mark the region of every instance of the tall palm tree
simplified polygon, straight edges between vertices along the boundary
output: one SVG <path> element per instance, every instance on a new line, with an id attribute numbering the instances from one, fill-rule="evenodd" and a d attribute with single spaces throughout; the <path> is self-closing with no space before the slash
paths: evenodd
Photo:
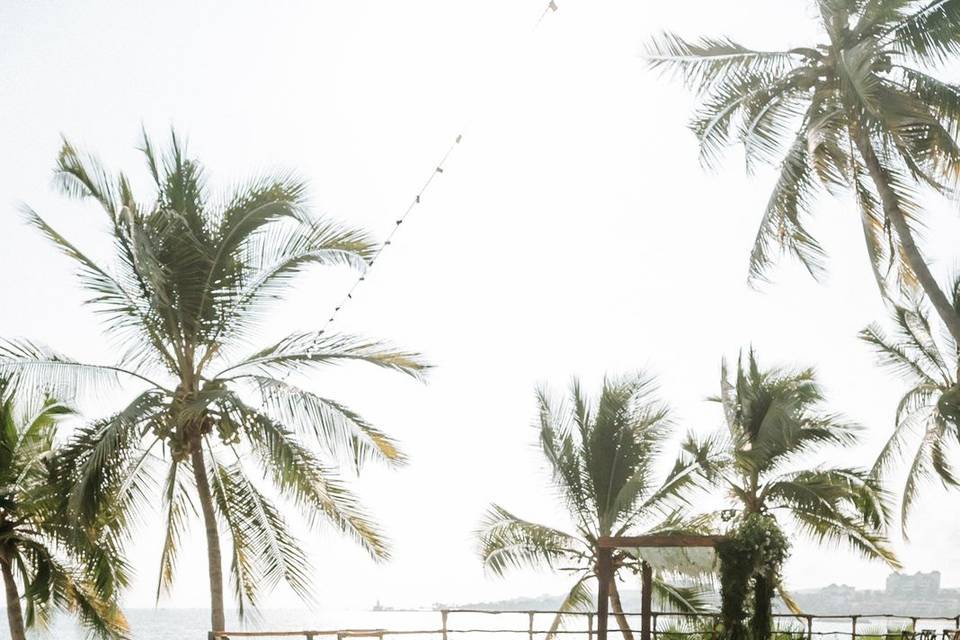
<path id="1" fill-rule="evenodd" d="M 811 462 L 831 447 L 843 448 L 854 445 L 858 439 L 857 429 L 837 415 L 823 410 L 824 397 L 812 370 L 761 369 L 751 348 L 744 364 L 742 357 L 738 362 L 735 380 L 730 382 L 725 362 L 722 368 L 720 402 L 723 408 L 727 430 L 705 442 L 700 455 L 709 478 L 727 489 L 734 513 L 783 515 L 799 530 L 818 543 L 843 543 L 869 558 L 882 560 L 897 569 L 899 562 L 882 534 L 888 517 L 884 493 L 868 472 L 857 468 L 823 465 L 811 466 Z M 791 598 L 777 585 L 768 583 L 774 576 L 762 576 L 755 581 L 756 600 L 769 602 L 767 595 L 778 589 L 786 602 L 792 606 Z"/>
<path id="2" fill-rule="evenodd" d="M 904 450 L 914 441 L 914 450 L 901 496 L 901 527 L 906 533 L 906 523 L 923 481 L 936 476 L 947 487 L 960 487 L 960 477 L 950 461 L 950 447 L 960 441 L 960 387 L 957 382 L 958 349 L 948 332 L 941 336 L 932 326 L 927 310 L 921 299 L 914 298 L 905 306 L 893 306 L 891 313 L 892 335 L 887 334 L 879 324 L 872 324 L 860 333 L 861 338 L 876 349 L 883 364 L 904 377 L 911 386 L 901 399 L 896 411 L 894 432 L 880 452 L 874 466 L 875 476 L 883 478 L 893 469 L 898 459 L 907 455 Z M 954 307 L 960 311 L 960 279 L 954 281 L 952 293 Z"/>
<path id="3" fill-rule="evenodd" d="M 127 637 L 127 623 L 115 601 L 116 587 L 124 585 L 126 571 L 113 538 L 109 533 L 74 527 L 67 515 L 55 478 L 54 437 L 58 423 L 73 413 L 64 405 L 48 399 L 39 404 L 18 402 L 9 379 L 0 379 L 0 570 L 3 580 L 10 637 L 14 640 L 24 640 L 26 627 L 46 625 L 54 608 L 78 615 L 82 624 L 99 638 Z"/>
<path id="4" fill-rule="evenodd" d="M 852 191 L 857 201 L 871 266 L 885 296 L 891 274 L 909 289 L 918 282 L 955 340 L 960 341 L 960 318 L 938 285 L 915 242 L 915 224 L 921 215 L 915 196 L 918 183 L 944 191 L 954 188 L 960 169 L 960 151 L 955 140 L 960 128 L 960 87 L 938 79 L 931 70 L 960 52 L 960 0 L 816 0 L 823 42 L 784 51 L 755 51 L 726 38 L 704 38 L 691 42 L 668 33 L 652 42 L 649 61 L 654 68 L 677 71 L 699 96 L 700 106 L 690 124 L 700 141 L 702 161 L 709 166 L 717 164 L 725 147 L 735 142 L 743 144 L 748 168 L 760 162 L 778 166 L 780 174 L 767 205 L 750 259 L 751 278 L 763 278 L 776 246 L 795 255 L 815 277 L 822 269 L 823 251 L 805 226 L 804 217 L 814 205 L 817 189 Z"/>
<path id="5" fill-rule="evenodd" d="M 304 183 L 289 175 L 257 178 L 218 200 L 209 195 L 201 165 L 189 157 L 174 134 L 169 150 L 160 156 L 145 135 L 142 148 L 157 194 L 149 203 L 136 200 L 126 175 L 111 176 L 97 161 L 64 142 L 55 175 L 63 194 L 96 202 L 105 213 L 114 251 L 112 268 L 95 262 L 28 208 L 28 220 L 78 264 L 80 280 L 122 354 L 115 365 L 83 364 L 28 340 L 8 341 L 0 353 L 0 368 L 29 384 L 45 384 L 73 392 L 98 391 L 121 380 L 137 385 L 135 398 L 119 411 L 79 431 L 63 452 L 63 471 L 72 476 L 71 507 L 83 523 L 93 521 L 99 512 L 133 513 L 150 499 L 149 480 L 161 472 L 165 538 L 160 561 L 158 595 L 172 583 L 180 540 L 196 503 L 203 520 L 207 541 L 212 630 L 225 629 L 220 529 L 232 540 L 231 565 L 235 596 L 242 616 L 246 604 L 255 605 L 258 592 L 284 580 L 302 597 L 309 598 L 309 565 L 272 495 L 291 501 L 312 526 L 328 520 L 379 559 L 389 556 L 385 540 L 336 472 L 341 463 L 357 467 L 369 459 L 398 465 L 405 459 L 394 441 L 343 404 L 298 386 L 293 376 L 331 365 L 358 361 L 419 377 L 427 367 L 419 356 L 366 339 L 319 330 L 297 332 L 258 349 L 247 346 L 267 313 L 288 292 L 292 279 L 311 265 L 343 265 L 361 270 L 373 258 L 374 247 L 365 233 L 307 213 Z M 272 483 L 275 492 L 264 492 L 257 475 Z M 319 453 L 307 446 L 310 440 L 320 445 Z"/>
<path id="6" fill-rule="evenodd" d="M 564 613 L 591 608 L 592 599 L 588 584 L 598 576 L 598 539 L 602 536 L 636 535 L 642 533 L 666 533 L 692 526 L 677 515 L 676 507 L 684 504 L 685 493 L 696 485 L 698 463 L 692 459 L 680 459 L 660 482 L 655 471 L 672 427 L 667 406 L 654 397 L 654 383 L 648 376 L 638 375 L 622 379 L 605 379 L 598 402 L 593 406 L 575 379 L 570 390 L 570 406 L 554 402 L 543 388 L 538 391 L 540 445 L 552 473 L 553 481 L 576 528 L 573 533 L 523 520 L 497 504 L 491 507 L 477 534 L 484 566 L 499 576 L 512 567 L 543 567 L 575 571 L 575 581 L 558 610 L 550 630 L 551 637 L 561 625 Z M 616 583 L 619 573 L 638 570 L 641 559 L 622 551 L 613 553 L 614 577 L 610 585 L 610 606 L 626 639 L 633 640 Z M 663 603 L 680 611 L 698 611 L 703 604 L 698 588 L 672 586 L 657 576 L 654 580 L 655 593 Z"/>

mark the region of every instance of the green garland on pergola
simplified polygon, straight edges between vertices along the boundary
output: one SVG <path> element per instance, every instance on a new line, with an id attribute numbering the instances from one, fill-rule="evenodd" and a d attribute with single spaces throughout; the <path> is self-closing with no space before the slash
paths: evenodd
<path id="1" fill-rule="evenodd" d="M 733 533 L 717 544 L 721 590 L 721 614 L 724 640 L 764 640 L 770 637 L 773 625 L 772 600 L 780 578 L 780 571 L 789 551 L 789 543 L 773 518 L 758 512 L 742 517 Z M 752 588 L 754 598 L 748 628 L 745 622 L 750 612 L 746 602 Z"/>

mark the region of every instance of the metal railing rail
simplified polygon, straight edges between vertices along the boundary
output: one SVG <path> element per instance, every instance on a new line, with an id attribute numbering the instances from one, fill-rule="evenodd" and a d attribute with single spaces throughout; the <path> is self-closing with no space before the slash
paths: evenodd
<path id="1" fill-rule="evenodd" d="M 493 610 L 457 608 L 436 610 L 440 615 L 440 627 L 427 629 L 347 629 L 208 632 L 208 640 L 228 640 L 232 638 L 302 638 L 306 640 L 328 639 L 345 640 L 356 638 L 380 640 L 394 636 L 437 636 L 442 640 L 449 640 L 450 635 L 473 634 L 527 634 L 527 640 L 536 640 L 537 636 L 545 636 L 552 630 L 536 628 L 535 619 L 537 615 L 555 615 L 560 612 L 553 610 Z M 942 628 L 943 640 L 960 640 L 960 616 L 918 616 L 880 613 L 834 614 L 808 614 L 774 613 L 774 619 L 793 619 L 803 624 L 804 629 L 776 629 L 781 636 L 795 637 L 799 640 L 830 637 L 871 638 L 935 640 L 940 631 L 927 629 L 916 630 L 919 622 L 953 623 L 953 630 Z M 660 636 L 666 638 L 715 637 L 720 618 L 719 612 L 685 613 L 653 611 L 651 630 L 655 640 Z M 450 614 L 470 614 L 527 616 L 529 622 L 525 628 L 452 628 L 449 623 Z M 659 629 L 658 622 L 662 619 L 690 620 L 704 617 L 712 622 L 711 631 L 705 629 L 690 631 L 671 629 Z M 567 612 L 567 616 L 587 618 L 587 629 L 558 629 L 552 632 L 558 635 L 576 634 L 594 640 L 597 614 L 593 612 Z M 858 623 L 877 620 L 909 622 L 909 628 L 896 632 L 858 631 Z M 815 631 L 813 627 L 816 620 L 832 621 L 851 620 L 850 630 Z M 420 610 L 391 610 L 390 613 L 430 613 Z M 624 617 L 640 617 L 639 612 L 623 612 Z M 612 626 L 611 633 L 618 633 Z"/>

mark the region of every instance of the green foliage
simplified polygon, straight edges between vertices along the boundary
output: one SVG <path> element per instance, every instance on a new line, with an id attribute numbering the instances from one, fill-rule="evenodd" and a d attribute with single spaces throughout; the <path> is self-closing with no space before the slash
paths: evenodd
<path id="1" fill-rule="evenodd" d="M 779 582 L 781 568 L 789 553 L 789 543 L 773 518 L 759 513 L 751 513 L 739 519 L 739 523 L 727 533 L 728 538 L 716 546 L 720 562 L 721 609 L 724 634 L 730 640 L 743 640 L 749 636 L 757 640 L 768 637 L 772 628 L 771 605 L 775 587 Z M 751 611 L 748 600 L 751 588 L 755 591 L 748 636 L 746 620 Z"/>
<path id="2" fill-rule="evenodd" d="M 118 362 L 107 365 L 83 364 L 27 339 L 0 343 L 0 373 L 15 377 L 23 388 L 58 389 L 68 396 L 104 395 L 128 384 L 139 395 L 107 418 L 80 428 L 62 450 L 59 471 L 69 491 L 69 509 L 80 525 L 92 527 L 106 520 L 126 531 L 161 489 L 165 531 L 157 593 L 171 588 L 180 544 L 198 505 L 210 507 L 232 543 L 234 589 L 241 612 L 256 604 L 258 592 L 284 580 L 300 595 L 309 593 L 309 567 L 281 514 L 288 510 L 266 498 L 267 494 L 294 506 L 314 528 L 328 523 L 359 542 L 376 560 L 388 557 L 388 544 L 342 478 L 342 471 L 357 471 L 369 460 L 398 466 L 405 459 L 396 442 L 345 405 L 300 385 L 303 374 L 334 365 L 364 363 L 421 378 L 428 367 L 420 356 L 376 341 L 317 329 L 297 332 L 266 346 L 251 347 L 270 312 L 284 299 L 296 277 L 312 267 L 365 268 L 376 249 L 366 232 L 309 214 L 305 183 L 289 173 L 254 178 L 219 199 L 211 196 L 202 165 L 190 156 L 176 134 L 163 154 L 145 135 L 141 149 L 156 192 L 146 201 L 136 199 L 125 174 L 115 175 L 65 141 L 57 161 L 56 183 L 64 196 L 97 202 L 107 221 L 114 254 L 108 265 L 95 261 L 30 209 L 27 219 L 76 265 L 81 285 L 117 347 Z M 197 486 L 197 478 L 208 478 L 211 506 Z"/>
<path id="3" fill-rule="evenodd" d="M 17 579 L 26 627 L 45 627 L 56 609 L 75 615 L 93 636 L 100 638 L 124 638 L 128 636 L 127 622 L 117 603 L 120 588 L 127 586 L 129 570 L 119 549 L 121 541 L 109 527 L 77 527 L 66 506 L 64 486 L 58 481 L 54 435 L 58 423 L 74 414 L 67 406 L 51 399 L 19 395 L 7 378 L 0 378 L 0 565 Z"/>

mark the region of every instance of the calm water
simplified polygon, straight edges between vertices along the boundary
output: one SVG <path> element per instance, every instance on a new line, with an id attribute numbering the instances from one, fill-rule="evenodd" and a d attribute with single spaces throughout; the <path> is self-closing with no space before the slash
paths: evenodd
<path id="1" fill-rule="evenodd" d="M 442 626 L 440 613 L 431 611 L 403 612 L 329 612 L 294 609 L 273 609 L 261 611 L 259 618 L 241 623 L 234 619 L 228 622 L 229 630 L 271 630 L 275 631 L 352 629 L 437 630 Z M 138 640 L 205 640 L 209 622 L 209 612 L 199 609 L 128 609 L 127 614 L 134 637 Z M 528 617 L 526 613 L 477 614 L 452 612 L 449 618 L 450 640 L 527 640 Z M 68 618 L 59 618 L 47 632 L 34 632 L 31 637 L 57 640 L 83 640 L 87 635 Z M 815 640 L 849 640 L 850 623 L 842 621 L 815 621 L 815 632 L 839 632 L 834 636 L 817 636 Z M 877 632 L 897 625 L 881 621 L 860 620 L 859 633 Z M 480 633 L 460 634 L 455 630 L 504 629 L 519 630 L 515 633 L 484 634 Z M 544 632 L 549 626 L 552 618 L 549 614 L 535 615 L 534 628 Z M 394 636 L 394 640 L 441 640 L 439 635 Z M 568 630 L 586 631 L 586 621 L 568 624 Z M 585 634 L 561 635 L 561 640 L 587 640 Z M 5 619 L 0 626 L 0 640 L 9 640 Z M 942 623 L 920 622 L 918 628 L 941 628 Z M 611 633 L 610 640 L 619 640 L 619 634 Z M 793 629 L 800 629 L 801 625 L 785 623 Z M 537 634 L 537 640 L 543 640 L 543 634 Z M 661 630 L 666 627 L 661 620 Z"/>
<path id="2" fill-rule="evenodd" d="M 235 617 L 226 624 L 229 630 L 261 630 L 284 631 L 292 630 L 381 629 L 418 631 L 425 630 L 440 630 L 442 617 L 439 612 L 426 611 L 420 612 L 345 612 L 313 611 L 298 609 L 261 610 L 258 617 L 241 623 Z M 206 640 L 209 627 L 209 614 L 207 610 L 195 609 L 162 609 L 127 609 L 126 612 L 134 638 L 138 640 Z M 527 614 L 450 614 L 449 629 L 519 629 L 518 634 L 496 634 L 495 640 L 526 640 L 528 620 Z M 49 631 L 32 633 L 34 638 L 48 638 L 58 640 L 85 640 L 86 634 L 70 618 L 62 617 L 57 619 Z M 409 635 L 394 637 L 402 640 L 441 640 L 439 635 Z M 546 615 L 536 617 L 535 623 L 538 629 L 549 629 L 551 617 Z M 477 634 L 451 634 L 451 640 L 477 639 Z M 0 639 L 9 640 L 5 619 L 0 622 Z"/>

